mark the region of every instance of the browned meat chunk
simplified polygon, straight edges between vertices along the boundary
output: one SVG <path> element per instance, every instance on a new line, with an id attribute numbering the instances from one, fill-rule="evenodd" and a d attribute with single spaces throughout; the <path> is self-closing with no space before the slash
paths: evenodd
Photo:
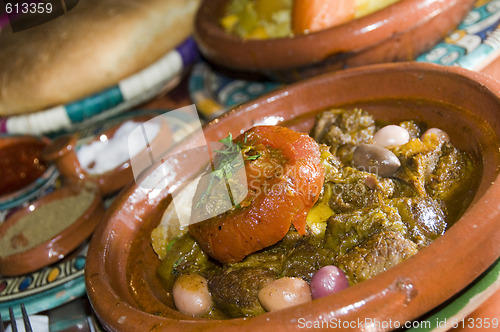
<path id="1" fill-rule="evenodd" d="M 444 143 L 442 150 L 442 154 L 432 174 L 430 174 L 426 182 L 426 189 L 428 194 L 432 197 L 440 199 L 445 201 L 450 220 L 456 220 L 464 212 L 475 192 L 477 188 L 477 181 L 472 180 L 481 178 L 477 173 L 480 172 L 479 168 L 475 168 L 473 162 L 465 153 L 460 151 L 449 143 Z M 470 186 L 464 186 L 464 183 L 470 183 Z"/>
<path id="2" fill-rule="evenodd" d="M 401 162 L 401 167 L 395 176 L 411 185 L 421 197 L 426 195 L 425 185 L 426 178 L 433 172 L 437 165 L 442 152 L 441 151 L 442 142 L 434 135 L 432 135 L 423 141 L 419 139 L 413 139 L 403 145 L 396 147 L 393 151 Z"/>
<path id="3" fill-rule="evenodd" d="M 344 255 L 339 257 L 337 261 L 338 266 L 341 267 L 346 274 L 351 284 L 354 284 L 368 279 L 395 266 L 418 252 L 416 244 L 405 238 L 401 234 L 390 231 L 375 234 L 364 241 L 358 246 L 350 250 Z"/>
<path id="4" fill-rule="evenodd" d="M 347 167 L 342 170 L 342 173 L 335 176 L 329 176 L 328 181 L 324 185 L 324 194 L 329 195 L 329 207 L 336 213 L 344 213 L 368 207 L 374 207 L 379 205 L 382 199 L 386 199 L 392 197 L 395 193 L 395 183 L 392 179 L 382 178 L 368 172 L 363 172 L 350 167 Z"/>
<path id="5" fill-rule="evenodd" d="M 413 198 L 399 198 L 390 201 L 390 203 L 397 208 L 403 222 L 407 225 L 408 229 L 407 238 L 411 239 L 420 249 L 428 245 L 445 232 L 447 225 L 444 205 L 442 201 L 428 197 L 415 197 Z"/>
<path id="6" fill-rule="evenodd" d="M 283 264 L 283 269 L 282 276 L 291 277 L 297 277 L 309 282 L 314 274 L 322 267 L 328 265 L 333 264 L 335 255 L 334 251 L 329 249 L 319 248 L 306 242 L 300 242 L 286 259 Z"/>
<path id="7" fill-rule="evenodd" d="M 397 209 L 389 206 L 380 206 L 380 207 L 360 209 L 349 213 L 335 214 L 328 220 L 325 243 L 328 247 L 333 249 L 341 255 L 345 254 L 348 250 L 357 246 L 373 235 L 385 231 L 390 231 L 399 233 L 405 235 L 408 233 L 407 225 L 402 221 Z"/>
<path id="8" fill-rule="evenodd" d="M 258 299 L 258 291 L 267 284 L 275 279 L 275 274 L 269 270 L 258 268 L 241 268 L 243 269 L 233 270 L 229 269 L 211 278 L 208 285 L 210 291 L 216 304 L 232 317 L 241 317 L 257 315 L 265 312 Z"/>
<path id="9" fill-rule="evenodd" d="M 331 151 L 339 157 L 341 161 L 347 164 L 352 158 L 352 154 L 355 147 L 359 144 L 368 142 L 373 135 L 375 128 L 375 123 L 372 116 L 360 109 L 347 110 L 333 109 L 322 113 L 318 116 L 314 127 L 310 135 L 319 143 L 327 144 L 331 147 Z"/>
<path id="10" fill-rule="evenodd" d="M 443 234 L 447 227 L 445 209 L 441 200 L 428 197 L 397 198 L 385 200 L 379 207 L 369 207 L 353 211 L 349 213 L 335 214 L 329 219 L 326 234 L 326 244 L 342 255 L 350 249 L 359 245 L 374 234 L 385 232 L 396 232 L 414 243 L 421 249 Z"/>

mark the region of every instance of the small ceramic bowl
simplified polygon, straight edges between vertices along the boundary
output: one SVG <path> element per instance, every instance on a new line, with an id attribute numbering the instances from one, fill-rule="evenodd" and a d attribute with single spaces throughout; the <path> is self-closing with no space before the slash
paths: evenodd
<path id="1" fill-rule="evenodd" d="M 456 27 L 476 0 L 403 0 L 371 14 L 331 28 L 316 32 L 292 37 L 261 40 L 243 39 L 228 33 L 220 26 L 220 21 L 229 0 L 204 0 L 196 16 L 194 34 L 202 54 L 208 59 L 220 66 L 242 71 L 255 71 L 267 74 L 273 78 L 284 81 L 294 81 L 320 73 L 368 64 L 413 60 L 421 53 L 429 49 Z"/>
<path id="2" fill-rule="evenodd" d="M 16 212 L 0 226 L 0 246 L 3 250 L 0 254 L 0 275 L 7 276 L 14 276 L 29 273 L 56 262 L 60 260 L 70 253 L 89 237 L 101 219 L 104 209 L 100 193 L 94 187 L 84 186 L 86 187 L 65 186 L 45 196 L 26 207 Z M 52 233 L 64 219 L 68 217 L 67 222 L 59 232 Z M 76 208 L 76 199 L 82 204 L 81 208 Z M 42 230 L 48 232 L 42 236 Z M 30 231 L 29 228 L 36 229 L 36 231 Z M 69 205 L 65 209 L 64 204 Z"/>
<path id="3" fill-rule="evenodd" d="M 469 284 L 500 257 L 500 230 L 498 226 L 500 190 L 499 168 L 500 160 L 500 83 L 486 76 L 455 67 L 445 67 L 421 63 L 397 63 L 376 65 L 346 70 L 319 76 L 275 91 L 238 107 L 204 127 L 207 142 L 217 142 L 230 132 L 236 135 L 258 124 L 280 124 L 305 132 L 310 131 L 317 113 L 329 107 L 362 107 L 379 119 L 396 122 L 407 119 L 414 119 L 447 130 L 454 144 L 471 155 L 482 169 L 482 174 L 475 197 L 465 214 L 441 237 L 409 259 L 393 268 L 370 279 L 333 295 L 314 300 L 309 303 L 249 318 L 221 320 L 208 320 L 189 317 L 173 309 L 171 296 L 162 287 L 157 272 L 159 261 L 151 246 L 150 233 L 157 226 L 163 212 L 170 202 L 169 194 L 178 182 L 198 174 L 200 166 L 196 167 L 196 153 L 179 153 L 167 177 L 163 176 L 164 166 L 159 164 L 151 169 L 141 182 L 129 187 L 118 196 L 90 243 L 86 265 L 86 284 L 88 296 L 97 315 L 106 328 L 111 331 L 161 330 L 184 331 L 288 331 L 301 329 L 300 318 L 304 322 L 328 322 L 332 320 L 354 322 L 370 319 L 380 322 L 397 322 L 401 324 L 418 318 L 446 301 Z M 176 151 L 186 151 L 199 142 L 187 140 L 176 147 Z M 141 184 L 148 182 L 155 183 L 167 182 L 165 190 Z"/>
<path id="4" fill-rule="evenodd" d="M 78 135 L 64 135 L 58 138 L 43 151 L 43 158 L 49 161 L 53 161 L 63 176 L 73 182 L 89 181 L 97 185 L 103 196 L 107 196 L 116 192 L 134 180 L 134 175 L 129 158 L 122 158 L 126 160 L 118 164 L 110 170 L 93 172 L 80 163 L 77 151 L 82 145 L 96 143 L 108 144 L 113 139 L 115 134 L 126 121 L 124 121 L 97 135 L 89 142 L 83 143 L 79 141 Z M 172 140 L 171 133 L 168 123 L 161 117 L 153 119 L 149 116 L 139 116 L 128 120 L 142 124 L 151 120 L 158 124 L 159 128 L 158 132 L 154 138 L 150 142 L 148 147 L 138 152 L 133 158 L 144 158 L 149 159 L 148 154 L 148 149 L 153 150 L 158 145 L 169 147 Z M 92 158 L 107 158 L 108 156 L 104 155 L 100 152 Z M 128 144 L 127 138 L 120 137 L 125 140 L 122 144 Z M 112 153 L 108 158 L 113 158 Z M 129 151 L 125 151 L 128 156 Z"/>
<path id="5" fill-rule="evenodd" d="M 0 189 L 0 210 L 5 215 L 9 213 L 7 210 L 14 208 L 39 196 L 42 191 L 54 181 L 58 174 L 55 167 L 41 158 L 43 149 L 50 144 L 50 139 L 43 137 L 38 137 L 26 135 L 16 135 L 12 136 L 0 136 L 0 178 L 2 179 Z M 0 215 L 0 224 L 3 219 Z"/>

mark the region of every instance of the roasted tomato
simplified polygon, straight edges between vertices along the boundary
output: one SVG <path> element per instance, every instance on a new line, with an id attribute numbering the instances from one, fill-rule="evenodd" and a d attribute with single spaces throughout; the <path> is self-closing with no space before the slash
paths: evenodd
<path id="1" fill-rule="evenodd" d="M 292 224 L 300 234 L 305 235 L 305 222 L 308 211 L 318 199 L 324 180 L 324 171 L 320 161 L 319 145 L 309 136 L 284 127 L 274 126 L 258 126 L 249 130 L 235 139 L 234 143 L 241 147 L 246 173 L 248 192 L 244 200 L 227 212 L 189 226 L 189 232 L 212 257 L 223 263 L 232 263 L 240 261 L 247 255 L 276 243 L 284 237 Z M 199 201 L 208 188 L 200 183 L 194 198 L 194 202 Z"/>

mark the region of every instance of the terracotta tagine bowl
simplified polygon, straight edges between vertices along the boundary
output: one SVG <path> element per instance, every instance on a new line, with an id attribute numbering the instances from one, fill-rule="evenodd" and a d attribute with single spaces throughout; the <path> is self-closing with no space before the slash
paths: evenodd
<path id="1" fill-rule="evenodd" d="M 99 172 L 94 172 L 87 170 L 81 163 L 78 156 L 77 151 L 84 143 L 80 142 L 78 134 L 64 135 L 58 138 L 43 151 L 43 159 L 54 162 L 57 167 L 63 176 L 73 182 L 88 181 L 96 184 L 104 197 L 116 192 L 134 180 L 134 176 L 130 160 L 128 158 L 110 170 Z M 159 128 L 156 136 L 149 141 L 147 137 L 137 137 L 138 143 L 144 143 L 145 147 L 133 157 L 139 159 L 148 157 L 148 148 L 154 148 L 160 146 L 164 146 L 169 147 L 172 140 L 170 128 L 167 122 L 161 116 L 154 119 L 149 116 L 139 116 L 130 120 L 143 126 L 147 121 L 154 121 Z M 108 144 L 113 138 L 124 122 L 122 122 L 95 136 L 90 142 L 84 144 L 91 144 L 95 142 L 105 142 L 102 144 Z M 129 144 L 128 137 L 120 138 L 124 140 L 123 144 Z M 106 155 L 98 154 L 94 158 L 106 158 Z M 129 151 L 124 151 L 128 154 Z"/>
<path id="2" fill-rule="evenodd" d="M 472 6 L 475 0 L 403 0 L 371 14 L 325 30 L 291 37 L 262 40 L 244 39 L 226 32 L 219 23 L 229 0 L 205 0 L 201 5 L 196 16 L 194 34 L 201 51 L 207 59 L 221 66 L 234 70 L 258 72 L 267 74 L 272 78 L 284 81 L 294 81 L 320 73 L 368 64 L 401 61 L 409 61 L 433 46 L 456 27 Z"/>
<path id="3" fill-rule="evenodd" d="M 207 142 L 215 142 L 226 136 L 228 132 L 239 133 L 255 125 L 278 123 L 306 132 L 312 127 L 315 114 L 328 107 L 362 107 L 379 119 L 395 121 L 406 119 L 415 119 L 443 129 L 448 132 L 454 145 L 470 154 L 482 169 L 482 175 L 473 202 L 464 215 L 441 237 L 409 259 L 393 268 L 370 279 L 340 292 L 305 304 L 249 318 L 221 320 L 208 320 L 189 317 L 173 309 L 171 297 L 163 290 L 156 272 L 160 262 L 151 247 L 150 232 L 158 223 L 164 210 L 170 202 L 169 193 L 181 183 L 199 172 L 196 149 L 202 142 L 195 139 L 188 139 L 179 144 L 172 153 L 177 152 L 174 157 L 154 166 L 136 183 L 127 187 L 119 196 L 108 211 L 91 241 L 86 264 L 86 286 L 90 301 L 100 321 L 110 331 L 164 330 L 175 331 L 288 331 L 300 329 L 299 319 L 305 322 L 327 322 L 333 319 L 354 322 L 368 318 L 382 322 L 392 321 L 402 324 L 420 317 L 449 299 L 464 288 L 495 262 L 500 255 L 500 230 L 498 226 L 500 190 L 499 166 L 500 162 L 500 83 L 484 75 L 458 68 L 419 63 L 399 63 L 368 66 L 327 74 L 282 88 L 238 107 L 203 128 Z"/>

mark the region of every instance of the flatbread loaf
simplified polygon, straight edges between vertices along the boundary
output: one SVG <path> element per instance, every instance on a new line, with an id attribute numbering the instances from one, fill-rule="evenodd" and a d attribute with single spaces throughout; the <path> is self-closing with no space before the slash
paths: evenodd
<path id="1" fill-rule="evenodd" d="M 14 33 L 7 27 L 0 32 L 0 116 L 7 116 L 44 110 L 51 107 L 68 103 L 100 91 L 139 71 L 157 60 L 178 45 L 191 34 L 194 16 L 201 0 L 80 0 L 76 6 L 64 15 L 46 23 Z"/>

